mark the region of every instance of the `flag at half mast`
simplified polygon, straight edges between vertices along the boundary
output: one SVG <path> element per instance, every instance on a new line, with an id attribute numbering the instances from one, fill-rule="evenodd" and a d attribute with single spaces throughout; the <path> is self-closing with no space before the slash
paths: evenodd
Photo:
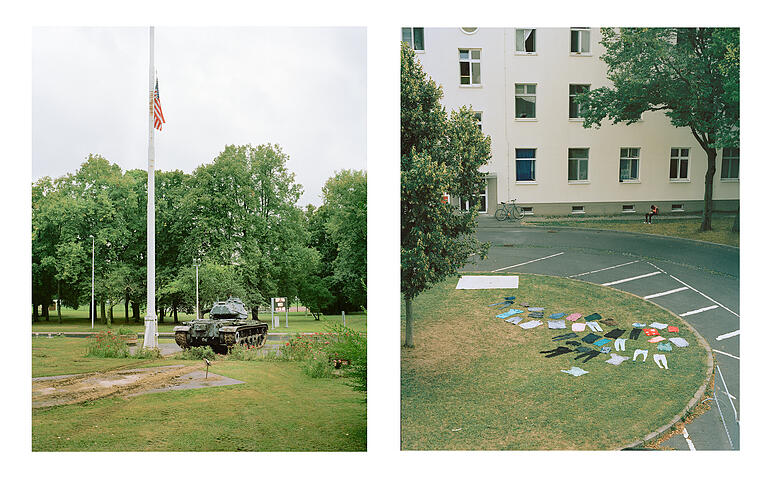
<path id="1" fill-rule="evenodd" d="M 162 131 L 162 125 L 166 122 L 164 118 L 161 105 L 159 95 L 158 82 L 156 79 L 153 97 L 154 127 L 156 129 Z"/>

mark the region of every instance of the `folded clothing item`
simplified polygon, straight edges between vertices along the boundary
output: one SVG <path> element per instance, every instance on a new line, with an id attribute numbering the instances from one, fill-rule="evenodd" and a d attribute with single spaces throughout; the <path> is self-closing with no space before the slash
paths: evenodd
<path id="1" fill-rule="evenodd" d="M 665 338 L 661 336 L 656 336 L 648 340 L 649 343 L 657 343 L 666 339 L 667 338 Z"/>
<path id="2" fill-rule="evenodd" d="M 683 338 L 677 337 L 673 337 L 675 338 L 669 338 L 669 341 L 679 347 L 685 347 L 689 346 L 689 343 Z"/>
<path id="3" fill-rule="evenodd" d="M 579 336 L 574 333 L 569 333 L 556 336 L 552 338 L 553 341 L 557 341 L 565 339 L 568 339 Z"/>
<path id="4" fill-rule="evenodd" d="M 505 321 L 516 325 L 521 322 L 522 322 L 524 318 L 522 317 L 517 316 L 505 320 Z"/>
<path id="5" fill-rule="evenodd" d="M 662 342 L 657 345 L 657 349 L 661 351 L 672 351 L 672 347 L 671 343 L 667 342 Z"/>
<path id="6" fill-rule="evenodd" d="M 569 315 L 564 319 L 573 322 L 577 320 L 581 317 L 581 314 L 579 313 L 573 313 Z"/>
<path id="7" fill-rule="evenodd" d="M 528 307 L 528 311 L 531 312 L 543 312 L 545 308 L 541 307 Z"/>
<path id="8" fill-rule="evenodd" d="M 575 348 L 575 351 L 580 353 L 584 353 L 593 351 L 594 350 L 590 348 L 585 346 L 580 346 Z"/>
<path id="9" fill-rule="evenodd" d="M 623 335 L 626 331 L 618 328 L 612 330 L 604 335 L 604 337 L 611 338 L 617 338 Z"/>
<path id="10" fill-rule="evenodd" d="M 586 323 L 573 323 L 571 329 L 575 332 L 580 332 L 585 330 L 586 328 Z"/>
<path id="11" fill-rule="evenodd" d="M 635 328 L 642 328 L 646 327 L 646 323 L 634 322 L 636 323 L 632 323 L 632 326 Z"/>
<path id="12" fill-rule="evenodd" d="M 668 332 L 679 333 L 679 327 L 673 326 L 668 326 L 667 329 Z"/>
<path id="13" fill-rule="evenodd" d="M 629 359 L 629 357 L 625 357 L 615 353 L 611 353 L 611 358 L 608 360 L 606 360 L 606 364 L 607 363 L 618 366 L 621 363 Z"/>
<path id="14" fill-rule="evenodd" d="M 548 320 L 548 328 L 551 329 L 566 329 L 566 325 L 565 320 Z"/>
<path id="15" fill-rule="evenodd" d="M 592 343 L 600 339 L 600 337 L 592 333 L 590 333 L 583 337 L 582 340 L 583 341 L 587 343 Z"/>
<path id="16" fill-rule="evenodd" d="M 602 316 L 598 313 L 594 313 L 585 317 L 584 316 L 585 321 L 591 321 L 598 320 L 602 319 Z"/>
<path id="17" fill-rule="evenodd" d="M 600 321 L 600 322 L 608 326 L 616 326 L 618 323 L 612 318 L 607 318 Z"/>
<path id="18" fill-rule="evenodd" d="M 590 329 L 591 330 L 597 332 L 603 332 L 603 330 L 601 326 L 595 321 L 591 321 L 586 323 L 585 323 Z"/>
<path id="19" fill-rule="evenodd" d="M 550 350 L 542 351 L 538 352 L 541 354 L 545 354 L 545 358 L 549 358 L 572 352 L 573 350 L 567 347 L 563 346 L 558 346 L 557 348 Z"/>
<path id="20" fill-rule="evenodd" d="M 658 330 L 654 328 L 647 328 L 643 329 L 643 331 L 646 336 L 658 336 L 659 334 Z"/>
<path id="21" fill-rule="evenodd" d="M 582 369 L 581 368 L 572 366 L 569 370 L 561 370 L 561 372 L 567 373 L 572 375 L 575 376 L 581 376 L 581 375 L 589 373 L 589 372 Z"/>
<path id="22" fill-rule="evenodd" d="M 516 296 L 505 296 L 504 299 L 508 301 L 514 301 L 516 298 Z"/>
<path id="23" fill-rule="evenodd" d="M 523 307 L 527 307 L 526 308 L 530 306 L 531 305 L 527 302 L 522 302 L 519 304 Z"/>
<path id="24" fill-rule="evenodd" d="M 605 354 L 607 354 L 611 352 L 611 348 L 610 345 L 605 345 L 600 348 L 600 353 Z"/>
<path id="25" fill-rule="evenodd" d="M 504 306 L 500 309 L 502 309 L 505 307 L 511 306 L 514 303 L 507 301 L 502 301 L 504 302 L 492 303 L 494 304 L 489 304 L 488 307 L 499 306 Z"/>
<path id="26" fill-rule="evenodd" d="M 668 327 L 668 324 L 655 322 L 653 322 L 648 326 L 658 329 L 664 329 Z"/>
<path id="27" fill-rule="evenodd" d="M 636 340 L 637 340 L 641 332 L 642 332 L 641 329 L 637 328 L 634 329 L 630 331 L 629 339 Z"/>
<path id="28" fill-rule="evenodd" d="M 584 358 L 584 362 L 588 361 L 595 357 L 601 355 L 600 351 L 595 350 L 591 350 L 587 352 L 579 352 L 581 353 L 573 358 L 576 359 Z"/>
<path id="29" fill-rule="evenodd" d="M 519 327 L 525 329 L 531 329 L 543 324 L 541 321 L 537 320 L 533 320 L 531 321 L 527 321 L 529 322 L 519 324 Z"/>
<path id="30" fill-rule="evenodd" d="M 544 313 L 542 312 L 529 312 L 527 316 L 531 318 L 542 318 L 544 317 Z"/>
<path id="31" fill-rule="evenodd" d="M 501 319 L 505 319 L 516 314 L 522 313 L 523 311 L 519 309 L 512 309 L 504 313 L 497 315 L 496 317 Z"/>
<path id="32" fill-rule="evenodd" d="M 601 338 L 592 343 L 594 345 L 599 347 L 607 344 L 611 342 L 611 340 L 607 338 Z"/>
<path id="33" fill-rule="evenodd" d="M 581 346 L 581 343 L 577 341 L 571 340 L 567 341 L 565 341 L 565 344 L 573 346 Z"/>
<path id="34" fill-rule="evenodd" d="M 555 313 L 550 315 L 549 318 L 552 319 L 559 319 L 565 316 L 566 313 L 564 312 L 558 312 L 560 313 Z"/>

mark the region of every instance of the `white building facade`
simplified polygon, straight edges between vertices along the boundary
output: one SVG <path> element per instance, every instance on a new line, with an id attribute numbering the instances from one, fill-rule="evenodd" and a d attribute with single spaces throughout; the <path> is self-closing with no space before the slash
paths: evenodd
<path id="1" fill-rule="evenodd" d="M 485 167 L 487 186 L 481 197 L 481 212 L 492 215 L 500 202 L 513 199 L 527 213 L 541 215 L 644 213 L 655 203 L 663 214 L 703 210 L 704 183 L 707 161 L 706 154 L 687 128 L 674 128 L 662 111 L 644 113 L 641 121 L 630 125 L 605 122 L 600 129 L 585 129 L 572 96 L 584 90 L 609 85 L 606 65 L 598 58 L 604 53 L 598 28 L 410 28 L 402 28 L 402 40 L 412 45 L 426 73 L 443 87 L 443 105 L 450 111 L 466 105 L 476 112 L 483 132 L 491 137 L 492 158 Z M 739 198 L 739 149 L 719 150 L 713 192 L 715 210 L 736 211 Z"/>

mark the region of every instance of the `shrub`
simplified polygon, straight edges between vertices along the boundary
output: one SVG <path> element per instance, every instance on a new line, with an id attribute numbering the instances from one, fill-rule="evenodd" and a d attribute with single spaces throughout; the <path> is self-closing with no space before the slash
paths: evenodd
<path id="1" fill-rule="evenodd" d="M 333 375 L 333 367 L 329 360 L 327 354 L 323 351 L 313 350 L 304 361 L 302 365 L 302 369 L 306 375 L 312 378 L 327 378 Z"/>
<path id="2" fill-rule="evenodd" d="M 131 356 L 127 344 L 116 334 L 109 331 L 102 331 L 96 335 L 89 337 L 89 341 L 85 357 L 120 358 L 125 358 Z"/>
<path id="3" fill-rule="evenodd" d="M 134 336 L 136 335 L 136 331 L 131 329 L 124 326 L 120 326 L 117 331 L 116 335 L 127 335 Z"/>
<path id="4" fill-rule="evenodd" d="M 229 349 L 226 359 L 230 360 L 249 361 L 260 359 L 263 359 L 263 357 L 259 351 L 255 346 L 251 345 L 235 345 Z"/>
<path id="5" fill-rule="evenodd" d="M 331 344 L 327 346 L 326 351 L 332 361 L 335 360 L 349 363 L 338 366 L 342 375 L 349 378 L 349 385 L 355 390 L 362 392 L 367 392 L 367 338 L 359 332 L 338 324 L 328 327 L 328 330 L 335 335 L 332 339 Z"/>
<path id="6" fill-rule="evenodd" d="M 152 349 L 147 348 L 139 347 L 131 357 L 137 359 L 158 359 L 162 357 L 161 352 L 159 348 L 150 348 Z"/>
<path id="7" fill-rule="evenodd" d="M 202 347 L 191 347 L 184 350 L 180 353 L 177 353 L 174 357 L 175 359 L 188 360 L 200 360 L 204 358 L 211 360 L 215 360 L 218 356 L 216 354 L 210 346 L 204 346 Z"/>

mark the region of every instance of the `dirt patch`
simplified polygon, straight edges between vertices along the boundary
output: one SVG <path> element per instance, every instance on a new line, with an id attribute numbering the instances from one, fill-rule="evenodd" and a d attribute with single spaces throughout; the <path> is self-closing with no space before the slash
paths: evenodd
<path id="1" fill-rule="evenodd" d="M 37 378 L 32 381 L 32 407 L 36 408 L 81 403 L 111 396 L 139 394 L 150 390 L 172 386 L 177 378 L 200 369 L 200 365 L 189 366 L 179 365 L 152 368 L 134 369 L 120 369 L 96 373 L 52 378 Z"/>

